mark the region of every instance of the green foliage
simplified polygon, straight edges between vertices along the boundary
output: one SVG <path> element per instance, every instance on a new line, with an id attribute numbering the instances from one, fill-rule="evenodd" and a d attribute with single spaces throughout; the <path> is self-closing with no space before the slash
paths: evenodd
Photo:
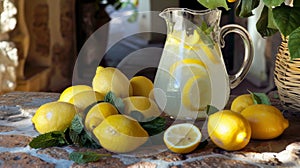
<path id="1" fill-rule="evenodd" d="M 214 9 L 218 7 L 222 7 L 226 9 L 227 10 L 229 10 L 228 6 L 226 2 L 226 0 L 199 0 L 197 1 L 205 7 L 210 9 Z"/>
<path id="2" fill-rule="evenodd" d="M 116 107 L 116 108 L 119 112 L 119 113 L 123 114 L 124 112 L 124 108 L 125 106 L 122 99 L 117 97 L 114 93 L 110 91 L 110 92 L 107 93 L 104 99 L 104 101 L 110 103 Z"/>
<path id="3" fill-rule="evenodd" d="M 259 6 L 259 0 L 240 0 L 240 1 L 237 7 L 236 11 L 236 15 L 243 18 L 246 17 L 252 16 L 253 15 L 252 10 Z"/>
<path id="4" fill-rule="evenodd" d="M 71 152 L 69 156 L 70 160 L 74 161 L 75 162 L 81 164 L 90 162 L 94 162 L 99 160 L 103 157 L 111 157 L 111 155 L 109 154 L 99 154 L 95 152 Z"/>
<path id="5" fill-rule="evenodd" d="M 251 95 L 254 102 L 254 104 L 262 104 L 271 105 L 271 103 L 268 96 L 264 93 L 256 93 L 249 91 L 249 92 Z"/>
<path id="6" fill-rule="evenodd" d="M 295 58 L 299 58 L 300 56 L 300 46 L 299 48 L 300 40 L 300 27 L 299 27 L 291 33 L 289 37 L 288 45 L 290 54 L 291 54 L 291 58 L 293 59 Z"/>
<path id="7" fill-rule="evenodd" d="M 72 123 L 69 129 L 69 133 L 68 135 L 73 143 L 74 144 L 76 144 L 82 147 L 95 148 L 93 149 L 100 148 L 100 146 L 92 137 L 91 133 L 86 131 L 85 131 L 84 127 L 83 120 L 79 115 L 75 115 L 74 120 L 73 118 Z"/>
<path id="8" fill-rule="evenodd" d="M 279 30 L 270 27 L 269 24 L 269 20 L 272 20 L 268 18 L 272 17 L 274 17 L 269 15 L 269 8 L 265 6 L 264 7 L 262 11 L 261 15 L 258 21 L 257 22 L 256 26 L 257 30 L 263 37 L 268 36 L 270 36 L 276 33 Z"/>
<path id="9" fill-rule="evenodd" d="M 32 139 L 32 140 L 29 144 L 30 147 L 33 148 L 44 148 L 56 146 L 64 146 L 69 144 L 65 136 L 64 132 L 60 131 L 53 131 L 48 133 L 42 134 Z"/>
<path id="10" fill-rule="evenodd" d="M 213 114 L 219 111 L 219 109 L 214 106 L 210 105 L 207 105 L 206 112 L 208 116 Z"/>
<path id="11" fill-rule="evenodd" d="M 151 120 L 150 121 L 150 118 L 148 122 L 140 122 L 140 125 L 148 132 L 149 136 L 155 135 L 160 133 L 165 130 L 166 123 L 166 119 L 162 117 L 157 117 L 155 118 Z"/>
<path id="12" fill-rule="evenodd" d="M 289 43 L 288 47 L 290 50 L 290 54 L 292 59 L 296 58 L 300 58 L 300 47 L 295 47 L 300 45 L 300 43 L 297 29 L 300 27 L 300 0 L 293 0 L 293 7 L 286 5 L 283 0 L 238 0 L 239 3 L 236 9 L 236 15 L 243 18 L 248 17 L 253 15 L 252 11 L 257 8 L 260 2 L 264 3 L 264 7 L 261 14 L 259 19 L 256 25 L 258 31 L 263 37 L 270 36 L 277 32 L 279 30 L 285 37 L 289 37 Z M 198 0 L 199 3 L 206 7 L 210 9 L 221 7 L 228 9 L 226 0 Z"/>

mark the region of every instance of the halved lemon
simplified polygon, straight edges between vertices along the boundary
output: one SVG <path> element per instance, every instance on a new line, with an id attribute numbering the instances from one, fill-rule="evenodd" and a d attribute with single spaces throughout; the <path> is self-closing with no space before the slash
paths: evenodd
<path id="1" fill-rule="evenodd" d="M 178 124 L 170 126 L 165 132 L 163 138 L 166 145 L 170 150 L 176 153 L 187 153 L 191 152 L 196 149 L 198 145 L 199 145 L 202 137 L 202 133 L 200 131 L 195 125 L 188 123 L 181 123 L 183 124 Z"/>

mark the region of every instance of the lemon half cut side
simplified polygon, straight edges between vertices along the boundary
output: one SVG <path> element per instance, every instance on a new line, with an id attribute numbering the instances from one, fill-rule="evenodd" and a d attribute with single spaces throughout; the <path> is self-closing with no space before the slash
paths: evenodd
<path id="1" fill-rule="evenodd" d="M 181 123 L 183 124 L 178 124 L 170 126 L 165 132 L 164 134 L 164 138 L 163 138 L 166 145 L 170 150 L 176 153 L 188 153 L 196 149 L 197 147 L 200 143 L 202 137 L 202 133 L 200 131 L 195 125 L 188 123 Z"/>

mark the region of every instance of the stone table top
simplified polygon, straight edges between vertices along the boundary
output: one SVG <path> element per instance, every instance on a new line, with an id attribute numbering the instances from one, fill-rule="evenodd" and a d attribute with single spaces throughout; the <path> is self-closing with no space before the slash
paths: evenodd
<path id="1" fill-rule="evenodd" d="M 269 94 L 272 104 L 280 109 L 291 124 L 280 137 L 272 140 L 251 140 L 249 144 L 243 149 L 239 151 L 228 152 L 217 147 L 210 141 L 206 141 L 206 145 L 200 145 L 194 152 L 187 154 L 176 154 L 166 150 L 165 146 L 157 146 L 152 148 L 158 151 L 147 155 L 124 155 L 111 153 L 102 148 L 98 149 L 79 148 L 75 146 L 59 147 L 54 147 L 43 149 L 31 149 L 28 145 L 32 138 L 38 135 L 30 121 L 31 117 L 39 106 L 45 103 L 58 100 L 59 93 L 27 92 L 12 92 L 0 96 L 0 167 L 98 167 L 127 167 L 132 168 L 139 167 L 150 168 L 154 167 L 173 168 L 210 167 L 300 167 L 300 113 L 295 110 L 289 109 L 281 105 L 280 101 L 276 97 L 276 92 Z M 95 151 L 101 153 L 110 153 L 113 157 L 104 158 L 99 161 L 83 164 L 77 164 L 69 160 L 68 156 L 71 151 Z"/>

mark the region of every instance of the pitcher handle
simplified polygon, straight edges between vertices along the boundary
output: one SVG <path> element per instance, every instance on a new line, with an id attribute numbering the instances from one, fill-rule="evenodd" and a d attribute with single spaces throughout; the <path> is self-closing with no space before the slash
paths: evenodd
<path id="1" fill-rule="evenodd" d="M 225 45 L 224 37 L 228 34 L 231 33 L 237 33 L 242 38 L 244 45 L 245 53 L 243 62 L 241 67 L 236 74 L 230 75 L 229 76 L 230 84 L 230 88 L 232 89 L 239 85 L 240 83 L 245 77 L 249 70 L 253 59 L 253 55 L 254 51 L 253 44 L 249 35 L 246 29 L 241 26 L 234 24 L 230 24 L 223 26 L 220 31 L 220 42 L 222 49 Z"/>

